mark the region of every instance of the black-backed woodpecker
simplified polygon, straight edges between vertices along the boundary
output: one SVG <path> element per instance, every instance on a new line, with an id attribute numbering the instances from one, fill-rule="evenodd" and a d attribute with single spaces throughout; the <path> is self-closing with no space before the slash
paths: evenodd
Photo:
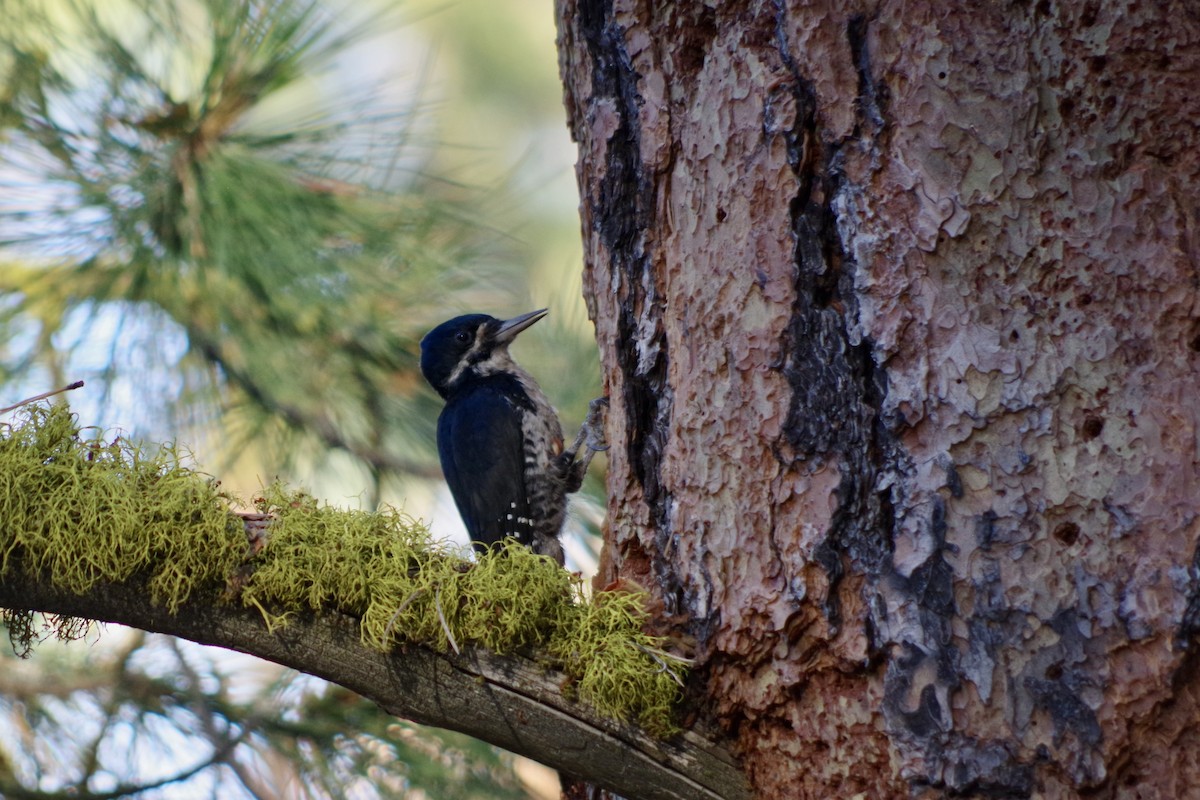
<path id="1" fill-rule="evenodd" d="M 517 335 L 548 314 L 544 308 L 504 321 L 481 313 L 456 317 L 434 328 L 421 340 L 421 369 L 426 379 L 446 402 L 438 420 L 437 441 L 442 470 L 473 544 L 479 551 L 510 537 L 563 564 L 565 555 L 558 537 L 566 514 L 566 495 L 578 490 L 594 450 L 606 449 L 597 432 L 605 401 L 594 401 L 589 418 L 571 448 L 564 450 L 562 427 L 553 408 L 533 377 L 514 362 L 507 349 Z M 586 436 L 588 448 L 582 458 L 575 457 Z"/>

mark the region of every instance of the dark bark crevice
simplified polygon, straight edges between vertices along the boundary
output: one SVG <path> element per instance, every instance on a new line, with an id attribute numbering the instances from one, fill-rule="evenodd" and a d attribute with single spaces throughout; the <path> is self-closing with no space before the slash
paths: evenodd
<path id="1" fill-rule="evenodd" d="M 880 490 L 881 477 L 895 470 L 900 454 L 891 432 L 880 423 L 879 411 L 884 401 L 886 377 L 874 361 L 871 341 L 856 341 L 849 327 L 855 311 L 851 256 L 842 249 L 833 204 L 842 184 L 840 143 L 823 140 L 816 119 L 817 98 L 812 86 L 789 51 L 785 9 L 777 3 L 777 33 L 780 56 L 791 77 L 789 87 L 796 107 L 795 124 L 785 132 L 789 162 L 797 179 L 797 189 L 790 202 L 796 273 L 796 295 L 785 348 L 784 372 L 794 393 L 784 434 L 793 461 L 819 467 L 828 459 L 836 462 L 842 476 L 837 491 L 838 506 L 828 533 L 815 554 L 830 581 L 825 611 L 833 627 L 840 622 L 839 586 L 849 565 L 872 581 L 887 569 L 892 549 L 893 518 L 887 490 Z M 855 17 L 852 37 L 865 38 L 865 23 Z M 866 56 L 860 51 L 858 61 L 864 63 Z"/>
<path id="2" fill-rule="evenodd" d="M 617 303 L 617 332 L 622 345 L 616 349 L 617 362 L 624 379 L 621 401 L 631 432 L 627 442 L 628 458 L 641 490 L 655 534 L 654 552 L 642 555 L 648 560 L 668 613 L 674 614 L 687 607 L 680 583 L 669 562 L 673 533 L 667 493 L 661 482 L 660 469 L 672 412 L 672 394 L 668 381 L 669 351 L 662 318 L 664 308 L 644 234 L 654 226 L 654 182 L 641 156 L 639 76 L 634 68 L 610 0 L 580 3 L 578 30 L 591 58 L 592 91 L 590 108 L 609 101 L 620 116 L 616 127 L 606 142 L 604 163 L 596 169 L 600 177 L 597 197 L 592 198 L 594 226 L 608 253 Z"/>
<path id="3" fill-rule="evenodd" d="M 871 77 L 868 18 L 858 15 L 847 20 L 847 45 L 858 73 L 857 122 L 853 138 L 837 142 L 821 135 L 813 86 L 789 52 L 784 11 L 780 8 L 778 31 L 780 54 L 792 78 L 789 85 L 797 111 L 794 128 L 785 132 L 789 160 L 798 180 L 791 202 L 796 274 L 796 293 L 783 368 L 793 392 L 784 449 L 796 462 L 817 468 L 831 460 L 840 471 L 836 508 L 830 527 L 814 555 L 830 579 L 824 612 L 834 628 L 842 622 L 839 589 L 848 571 L 861 576 L 867 616 L 863 619 L 872 656 L 896 648 L 886 667 L 884 710 L 891 736 L 906 749 L 922 751 L 926 774 L 912 777 L 912 785 L 942 789 L 953 796 L 1028 797 L 1033 788 L 1033 766 L 1020 760 L 1012 743 L 975 740 L 952 731 L 947 701 L 963 685 L 961 655 L 951 639 L 950 622 L 958 613 L 953 590 L 953 574 L 947 559 L 945 504 L 937 498 L 927 526 L 935 545 L 927 559 L 906 576 L 897 573 L 892 563 L 897 502 L 904 487 L 893 477 L 909 473 L 908 458 L 898 439 L 903 420 L 886 412 L 887 373 L 876 361 L 873 342 L 855 336 L 852 322 L 858 315 L 853 257 L 841 243 L 834 205 L 844 185 L 843 161 L 850 146 L 872 152 L 886 129 L 886 94 Z M 890 624 L 876 596 L 885 580 L 888 593 L 916 607 L 920 641 L 886 641 Z M 918 683 L 932 666 L 935 682 Z"/>
<path id="4" fill-rule="evenodd" d="M 891 477 L 912 473 L 907 456 L 897 439 L 905 421 L 886 410 L 886 373 L 875 361 L 870 340 L 854 342 L 847 322 L 857 314 L 852 257 L 841 245 L 831 207 L 842 188 L 841 163 L 845 148 L 858 147 L 874 153 L 887 133 L 886 95 L 871 77 L 868 19 L 857 15 L 847 25 L 848 44 L 858 73 L 857 124 L 851 141 L 822 143 L 821 174 L 816 180 L 824 205 L 799 214 L 795 234 L 819 237 L 828 263 L 806 265 L 804 256 L 817 248 L 797 246 L 799 281 L 824 269 L 836 273 L 836 288 L 830 295 L 829 308 L 843 311 L 833 322 L 842 322 L 838 337 L 824 336 L 826 359 L 832 353 L 846 363 L 837 386 L 857 390 L 832 397 L 850 417 L 842 422 L 842 436 L 827 443 L 843 470 L 834 522 L 817 556 L 830 573 L 832 615 L 836 619 L 836 583 L 848 567 L 866 577 L 864 591 L 875 595 L 884 581 L 893 603 L 911 604 L 917 611 L 916 626 L 896 640 L 882 603 L 867 603 L 872 610 L 866 621 L 875 652 L 898 647 L 886 666 L 884 712 L 891 738 L 906 750 L 922 753 L 923 774 L 910 777 L 912 787 L 935 788 L 951 796 L 1030 797 L 1034 788 L 1034 764 L 1022 758 L 1015 742 L 977 739 L 954 730 L 948 703 L 964 682 L 962 655 L 949 633 L 952 619 L 959 614 L 953 588 L 953 571 L 947 559 L 946 507 L 942 497 L 934 497 L 927 531 L 933 546 L 928 557 L 906 576 L 895 571 L 891 558 L 897 524 L 895 506 L 903 502 L 904 485 Z M 1046 708 L 1063 732 L 1090 738 L 1098 729 L 1081 718 L 1082 710 L 1056 687 L 1044 694 Z M 798 308 L 811 319 L 822 291 L 815 291 L 810 305 Z M 950 474 L 946 491 L 954 496 L 954 474 Z M 809 379 L 812 371 L 800 371 L 796 383 Z"/>
<path id="5" fill-rule="evenodd" d="M 1189 583 L 1185 610 L 1180 620 L 1176 635 L 1176 647 L 1187 648 L 1191 652 L 1195 652 L 1197 634 L 1200 634 L 1200 540 L 1194 548 L 1188 571 Z"/>

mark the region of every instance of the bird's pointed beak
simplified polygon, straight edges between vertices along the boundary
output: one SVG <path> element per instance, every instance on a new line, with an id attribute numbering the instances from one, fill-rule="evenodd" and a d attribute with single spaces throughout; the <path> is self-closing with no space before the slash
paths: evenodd
<path id="1" fill-rule="evenodd" d="M 522 331 L 528 328 L 548 314 L 548 309 L 541 309 L 503 321 L 495 332 L 495 340 L 499 343 L 509 343 Z"/>

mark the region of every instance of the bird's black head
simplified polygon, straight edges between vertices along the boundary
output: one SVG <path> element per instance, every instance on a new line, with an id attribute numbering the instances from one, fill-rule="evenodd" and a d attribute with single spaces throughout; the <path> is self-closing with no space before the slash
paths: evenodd
<path id="1" fill-rule="evenodd" d="M 435 327 L 421 340 L 421 370 L 428 382 L 445 399 L 466 381 L 510 368 L 514 365 L 506 350 L 517 334 L 529 327 L 547 314 L 546 308 L 506 320 L 500 320 L 484 314 L 474 314 L 457 317 Z"/>

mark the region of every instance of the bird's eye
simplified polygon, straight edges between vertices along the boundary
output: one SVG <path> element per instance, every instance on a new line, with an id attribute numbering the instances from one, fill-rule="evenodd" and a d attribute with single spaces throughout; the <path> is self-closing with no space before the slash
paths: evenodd
<path id="1" fill-rule="evenodd" d="M 461 331 L 455 334 L 456 340 L 461 343 L 465 343 L 469 342 L 471 338 L 469 334 L 465 331 Z"/>

